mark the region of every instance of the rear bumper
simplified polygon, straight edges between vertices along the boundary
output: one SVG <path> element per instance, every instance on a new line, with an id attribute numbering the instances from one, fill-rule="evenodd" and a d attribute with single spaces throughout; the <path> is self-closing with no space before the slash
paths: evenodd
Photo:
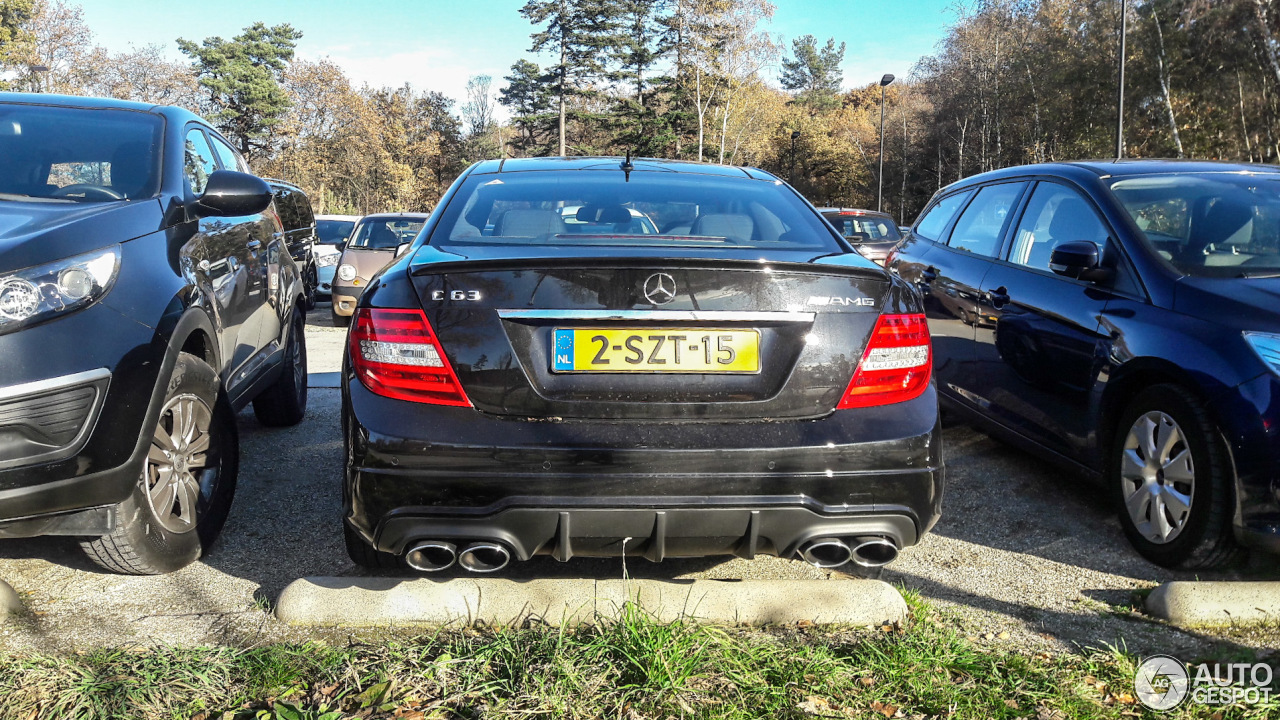
<path id="1" fill-rule="evenodd" d="M 891 537 L 901 546 L 915 544 L 939 517 L 943 488 L 941 440 L 934 389 L 914 400 L 892 406 L 835 412 L 821 419 L 780 422 L 535 421 L 498 417 L 471 409 L 424 405 L 375 396 L 348 375 L 344 388 L 344 424 L 349 451 L 344 495 L 346 520 L 355 531 L 380 551 L 401 554 L 414 539 L 502 540 L 520 560 L 544 553 L 562 559 L 583 555 L 637 555 L 658 559 L 681 556 L 770 554 L 790 557 L 804 541 L 826 535 Z"/>

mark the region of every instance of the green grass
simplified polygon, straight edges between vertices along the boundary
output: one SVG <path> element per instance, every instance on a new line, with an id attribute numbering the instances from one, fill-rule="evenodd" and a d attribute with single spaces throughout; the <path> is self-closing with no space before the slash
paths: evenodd
<path id="1" fill-rule="evenodd" d="M 749 629 L 658 623 L 630 608 L 618 622 L 599 627 L 563 630 L 541 627 L 439 632 L 410 641 L 333 647 L 322 643 L 282 644 L 258 648 L 157 649 L 140 652 L 105 650 L 70 657 L 14 656 L 0 658 L 0 719 L 179 718 L 278 720 L 338 720 L 342 718 L 615 718 L 626 720 L 681 718 L 1038 718 L 1123 718 L 1143 715 L 1131 696 L 1135 657 L 1114 649 L 1059 656 L 978 647 L 915 596 L 907 595 L 913 617 L 901 627 L 857 630 L 822 627 Z M 1280 716 L 1280 703 L 1226 709 L 1222 718 L 1263 718 Z M 1214 709 L 1186 706 L 1166 718 L 1213 717 Z"/>

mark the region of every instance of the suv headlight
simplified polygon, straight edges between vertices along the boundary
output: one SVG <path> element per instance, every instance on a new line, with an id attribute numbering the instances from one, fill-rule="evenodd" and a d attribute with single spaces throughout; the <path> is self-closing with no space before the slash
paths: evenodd
<path id="1" fill-rule="evenodd" d="M 1258 356 L 1268 365 L 1273 372 L 1280 374 L 1280 335 L 1267 333 L 1253 332 L 1245 332 L 1244 336 Z"/>
<path id="2" fill-rule="evenodd" d="M 356 278 L 356 269 L 353 265 L 347 264 L 343 264 L 338 268 L 337 273 L 338 278 L 346 282 L 350 282 Z"/>
<path id="3" fill-rule="evenodd" d="M 330 253 L 330 254 L 317 255 L 317 267 L 326 267 L 336 265 L 340 259 L 340 254 Z"/>
<path id="4" fill-rule="evenodd" d="M 88 306 L 105 295 L 115 279 L 120 261 L 120 246 L 111 247 L 47 264 L 0 275 L 0 334 L 40 322 L 60 313 L 70 312 Z"/>

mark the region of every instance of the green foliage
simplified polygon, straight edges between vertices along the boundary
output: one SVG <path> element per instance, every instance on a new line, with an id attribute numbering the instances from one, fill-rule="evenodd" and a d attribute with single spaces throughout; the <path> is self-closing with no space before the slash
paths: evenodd
<path id="1" fill-rule="evenodd" d="M 843 75 L 840 66 L 847 48 L 843 41 L 836 47 L 834 38 L 829 38 L 825 46 L 819 50 L 814 35 L 806 35 L 792 40 L 794 58 L 783 58 L 781 84 L 786 90 L 799 91 L 798 101 L 815 109 L 823 110 L 835 107 L 838 103 L 836 96 L 840 89 Z"/>
<path id="2" fill-rule="evenodd" d="M 206 38 L 200 45 L 182 38 L 177 41 L 179 49 L 193 59 L 193 67 L 215 110 L 212 119 L 223 133 L 238 144 L 244 154 L 253 155 L 268 148 L 272 129 L 281 122 L 290 105 L 289 97 L 280 84 L 281 77 L 293 55 L 296 43 L 302 36 L 301 32 L 286 24 L 269 27 L 259 21 L 229 42 L 217 36 Z"/>
<path id="3" fill-rule="evenodd" d="M 28 47 L 32 39 L 30 31 L 25 27 L 35 12 L 35 0 L 0 0 L 0 68 L 11 66 Z M 6 82 L 0 79 L 0 89 L 8 89 Z"/>

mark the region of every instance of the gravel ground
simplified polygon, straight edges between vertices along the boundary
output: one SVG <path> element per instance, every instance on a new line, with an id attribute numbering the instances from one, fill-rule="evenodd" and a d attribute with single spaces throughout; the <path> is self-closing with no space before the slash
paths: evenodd
<path id="1" fill-rule="evenodd" d="M 258 425 L 250 410 L 240 416 L 242 463 L 237 497 L 221 541 L 205 560 L 174 574 L 156 577 L 123 577 L 100 572 L 81 556 L 75 542 L 64 538 L 0 540 L 0 576 L 17 588 L 30 612 L 0 626 L 0 648 L 65 652 L 98 645 L 248 643 L 344 633 L 340 631 L 304 631 L 283 626 L 269 614 L 270 604 L 287 583 L 300 576 L 361 574 L 345 555 L 340 534 L 340 401 L 333 374 L 338 371 L 345 330 L 332 327 L 325 304 L 308 317 L 309 368 L 313 384 L 306 420 L 294 428 L 270 429 Z M 885 579 L 917 591 L 950 614 L 977 641 L 1053 652 L 1122 644 L 1133 651 L 1193 655 L 1217 646 L 1280 647 L 1280 630 L 1230 630 L 1215 634 L 1179 632 L 1131 610 L 1138 594 L 1169 579 L 1191 579 L 1146 563 L 1132 551 L 1096 487 L 964 426 L 945 431 L 949 483 L 942 522 L 919 546 L 907 549 L 885 573 Z M 654 578 L 839 579 L 841 574 L 818 570 L 798 561 L 764 557 L 751 561 L 719 558 L 652 563 L 633 559 L 626 568 L 633 576 Z M 622 562 L 579 558 L 565 564 L 540 559 L 509 568 L 509 577 L 621 577 Z M 1276 558 L 1256 555 L 1246 567 L 1228 573 L 1200 574 L 1201 579 L 1280 579 Z"/>

